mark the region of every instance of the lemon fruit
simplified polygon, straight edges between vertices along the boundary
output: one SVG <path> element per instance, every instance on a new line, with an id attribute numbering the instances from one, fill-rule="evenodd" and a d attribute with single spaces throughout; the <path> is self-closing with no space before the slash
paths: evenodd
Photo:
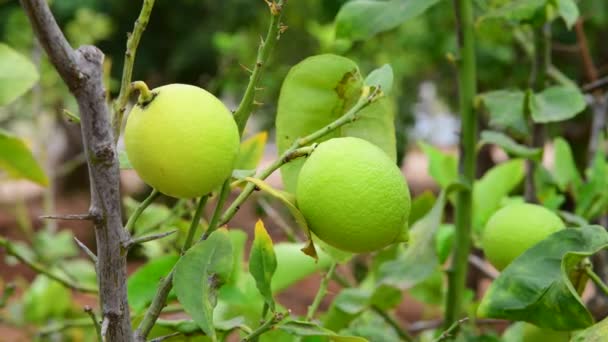
<path id="1" fill-rule="evenodd" d="M 564 223 L 558 216 L 548 209 L 539 205 L 524 203 L 518 203 L 509 205 L 499 210 L 492 215 L 488 221 L 484 230 L 482 240 L 482 246 L 486 257 L 497 269 L 502 270 L 512 261 L 531 247 L 553 233 L 564 228 Z"/>
<path id="2" fill-rule="evenodd" d="M 170 84 L 152 90 L 153 98 L 147 102 L 140 101 L 130 112 L 125 129 L 125 143 L 127 155 L 134 169 L 144 181 L 166 195 L 181 198 L 201 197 L 216 188 L 231 174 L 238 152 L 240 139 L 236 124 L 230 112 L 221 101 L 205 90 L 195 86 L 180 84 Z"/>
<path id="3" fill-rule="evenodd" d="M 396 241 L 402 231 L 406 226 L 410 209 L 410 196 L 408 187 L 399 169 L 382 149 L 362 139 L 350 137 L 330 139 L 320 144 L 304 164 L 299 174 L 296 189 L 296 198 L 298 206 L 305 218 L 312 232 L 329 245 L 345 251 L 360 253 L 378 250 Z"/>
<path id="4" fill-rule="evenodd" d="M 566 331 L 557 331 L 546 329 L 541 328 L 529 323 L 524 323 L 522 335 L 522 342 L 540 342 L 544 341 L 559 342 L 566 342 L 570 341 L 570 333 Z"/>

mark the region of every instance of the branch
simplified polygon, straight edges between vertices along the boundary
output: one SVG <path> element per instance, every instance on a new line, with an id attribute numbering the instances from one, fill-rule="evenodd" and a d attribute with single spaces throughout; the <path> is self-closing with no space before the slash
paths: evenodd
<path id="1" fill-rule="evenodd" d="M 103 83 L 103 53 L 94 46 L 82 46 L 76 50 L 72 49 L 59 28 L 50 10 L 46 0 L 20 0 L 38 39 L 48 55 L 50 60 L 78 102 L 81 121 L 80 125 L 82 138 L 89 171 L 89 182 L 91 189 L 91 203 L 89 213 L 100 220 L 95 221 L 98 263 L 97 268 L 99 286 L 100 304 L 104 322 L 107 322 L 107 339 L 111 341 L 128 341 L 132 339 L 131 325 L 126 286 L 127 277 L 126 266 L 126 256 L 121 253 L 121 243 L 129 240 L 129 233 L 123 229 L 122 222 L 118 159 L 115 147 L 106 99 L 106 93 Z"/>
<path id="2" fill-rule="evenodd" d="M 118 141 L 125 112 L 131 90 L 130 86 L 132 77 L 133 66 L 138 45 L 149 21 L 152 9 L 154 5 L 154 0 L 144 0 L 139 16 L 135 22 L 132 34 L 128 33 L 123 70 L 119 95 L 113 104 L 113 113 L 112 124 L 115 143 Z"/>
<path id="3" fill-rule="evenodd" d="M 189 228 L 186 239 L 182 248 L 181 253 L 184 254 L 191 246 L 193 241 L 194 235 L 199 225 L 203 210 L 210 195 L 206 195 L 201 197 L 199 201 Z"/>
<path id="4" fill-rule="evenodd" d="M 484 274 L 487 278 L 492 279 L 496 279 L 499 275 L 500 273 L 486 264 L 484 260 L 477 256 L 478 255 L 471 254 L 468 258 L 469 263 L 475 267 Z"/>
<path id="5" fill-rule="evenodd" d="M 325 275 L 322 279 L 318 290 L 316 294 L 312 304 L 308 308 L 306 318 L 307 321 L 311 321 L 313 319 L 316 312 L 323 299 L 327 293 L 327 289 L 329 282 L 332 277 L 336 267 L 336 263 L 332 263 L 329 269 Z"/>
<path id="6" fill-rule="evenodd" d="M 270 9 L 271 18 L 266 38 L 261 43 L 258 49 L 255 66 L 251 74 L 249 82 L 242 99 L 234 114 L 234 118 L 238 126 L 240 135 L 242 134 L 252 110 L 255 99 L 255 93 L 261 74 L 262 69 L 267 62 L 271 52 L 277 41 L 279 40 L 284 28 L 281 24 L 280 21 L 284 7 L 286 1 L 282 0 L 276 2 L 266 1 Z"/>
<path id="7" fill-rule="evenodd" d="M 435 342 L 439 342 L 450 339 L 452 338 L 454 333 L 459 329 L 460 325 L 466 322 L 470 318 L 466 317 L 456 321 L 446 330 L 437 338 L 433 341 Z"/>
<path id="8" fill-rule="evenodd" d="M 49 278 L 54 280 L 60 283 L 66 287 L 70 288 L 77 291 L 87 293 L 96 293 L 99 291 L 95 288 L 94 288 L 78 284 L 70 280 L 55 274 L 49 270 L 48 266 L 30 260 L 24 255 L 7 239 L 0 237 L 0 246 L 6 249 L 6 253 L 18 259 L 22 263 L 30 267 L 30 268 L 38 273 L 43 274 Z"/>
<path id="9" fill-rule="evenodd" d="M 272 329 L 285 318 L 289 316 L 289 312 L 285 313 L 276 312 L 271 318 L 266 321 L 259 327 L 251 333 L 241 340 L 245 342 L 255 341 L 261 335 Z"/>
<path id="10" fill-rule="evenodd" d="M 592 269 L 592 264 L 588 264 L 584 266 L 584 270 L 588 277 L 594 282 L 598 289 L 599 289 L 606 295 L 608 295 L 608 287 L 601 279 Z"/>
<path id="11" fill-rule="evenodd" d="M 87 255 L 95 264 L 97 267 L 97 256 L 82 242 L 77 238 L 75 236 L 74 239 L 77 244 Z"/>
<path id="12" fill-rule="evenodd" d="M 175 332 L 173 333 L 155 338 L 149 341 L 152 342 L 161 342 L 176 336 L 181 335 L 181 332 Z"/>
<path id="13" fill-rule="evenodd" d="M 409 342 L 414 341 L 414 339 L 408 332 L 404 330 L 396 319 L 391 315 L 387 312 L 374 305 L 372 308 L 373 311 L 384 319 L 386 323 L 390 325 L 397 333 L 402 340 Z"/>
<path id="14" fill-rule="evenodd" d="M 133 213 L 128 220 L 124 229 L 129 232 L 133 232 L 135 224 L 141 215 L 148 206 L 157 198 L 162 194 L 156 189 L 153 189 L 152 191 L 140 204 Z"/>
<path id="15" fill-rule="evenodd" d="M 83 310 L 88 314 L 92 321 L 96 331 L 97 337 L 98 342 L 103 342 L 103 340 L 101 332 L 101 327 L 97 318 L 93 310 L 90 306 L 86 305 Z"/>
<path id="16" fill-rule="evenodd" d="M 97 218 L 92 215 L 88 213 L 86 214 L 77 214 L 55 215 L 43 215 L 39 216 L 40 219 L 61 220 L 74 220 L 91 221 L 95 221 L 99 218 Z"/>
<path id="17" fill-rule="evenodd" d="M 128 250 L 134 246 L 138 244 L 139 244 L 151 241 L 161 239 L 177 232 L 177 230 L 173 230 L 169 231 L 160 233 L 147 235 L 130 239 L 130 240 L 123 244 L 123 249 Z"/>

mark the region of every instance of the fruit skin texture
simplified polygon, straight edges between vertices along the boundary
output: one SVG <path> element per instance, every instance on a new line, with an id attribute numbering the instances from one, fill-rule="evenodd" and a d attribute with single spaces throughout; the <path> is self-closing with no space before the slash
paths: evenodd
<path id="1" fill-rule="evenodd" d="M 558 216 L 548 209 L 539 205 L 524 203 L 518 203 L 509 205 L 495 212 L 488 221 L 485 228 L 482 239 L 482 245 L 486 258 L 499 270 L 503 270 L 509 263 L 534 245 L 553 233 L 564 228 L 564 223 Z"/>
<path id="2" fill-rule="evenodd" d="M 205 90 L 195 86 L 180 84 L 171 84 L 151 90 L 156 95 L 150 103 L 134 106 L 129 115 L 125 130 L 125 138 L 126 152 L 133 167 L 144 181 L 166 195 L 181 198 L 199 197 L 210 192 L 220 185 L 231 174 L 239 149 L 240 140 L 237 126 L 230 112 L 221 101 Z"/>
<path id="3" fill-rule="evenodd" d="M 312 231 L 322 240 L 332 246 L 346 251 L 358 253 L 375 251 L 394 242 L 406 226 L 410 209 L 410 197 L 409 190 L 400 170 L 382 149 L 362 139 L 350 137 L 331 139 L 320 144 L 304 164 L 299 175 L 296 190 L 297 203 Z"/>

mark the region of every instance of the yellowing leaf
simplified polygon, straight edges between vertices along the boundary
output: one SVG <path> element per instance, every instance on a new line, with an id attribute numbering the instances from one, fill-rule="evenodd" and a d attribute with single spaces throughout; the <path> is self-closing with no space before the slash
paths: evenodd
<path id="1" fill-rule="evenodd" d="M 251 249 L 249 261 L 249 270 L 256 282 L 256 285 L 260 293 L 265 299 L 266 303 L 273 312 L 275 311 L 275 303 L 272 294 L 271 285 L 271 281 L 277 267 L 277 259 L 274 251 L 272 239 L 267 232 L 262 221 L 263 220 L 258 220 L 255 226 L 255 238 Z"/>
<path id="2" fill-rule="evenodd" d="M 32 181 L 44 186 L 48 186 L 48 179 L 44 172 L 24 142 L 20 139 L 4 131 L 0 130 L 0 169 L 6 170 L 10 176 L 17 178 L 24 178 Z"/>

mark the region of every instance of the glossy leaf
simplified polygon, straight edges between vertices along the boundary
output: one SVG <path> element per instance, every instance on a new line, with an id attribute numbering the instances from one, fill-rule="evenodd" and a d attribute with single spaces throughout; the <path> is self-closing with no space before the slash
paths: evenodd
<path id="1" fill-rule="evenodd" d="M 304 337 L 307 336 L 314 336 L 329 337 L 330 340 L 334 342 L 364 342 L 368 341 L 364 338 L 355 336 L 341 336 L 330 330 L 324 328 L 320 326 L 315 323 L 303 321 L 288 321 L 279 325 L 278 328 L 291 334 Z"/>
<path id="2" fill-rule="evenodd" d="M 39 75 L 35 65 L 30 60 L 7 45 L 0 42 L 0 107 L 12 102 L 31 88 L 38 81 Z"/>
<path id="3" fill-rule="evenodd" d="M 567 86 L 554 86 L 544 90 L 538 94 L 529 94 L 529 101 L 528 105 L 532 118 L 535 123 L 544 123 L 565 121 L 572 118 L 584 110 L 586 106 L 585 98 L 578 88 Z"/>
<path id="4" fill-rule="evenodd" d="M 593 318 L 568 277 L 579 268 L 579 262 L 591 255 L 608 246 L 608 234 L 602 226 L 586 226 L 586 227 L 565 229 L 557 232 L 530 248 L 511 263 L 492 284 L 482 300 L 478 310 L 478 317 L 485 317 L 527 321 L 540 327 L 556 330 L 573 330 L 586 328 L 593 324 Z"/>
<path id="5" fill-rule="evenodd" d="M 255 237 L 251 249 L 249 260 L 249 270 L 256 282 L 256 285 L 260 293 L 264 298 L 266 303 L 273 312 L 275 311 L 275 304 L 272 293 L 271 286 L 272 279 L 277 267 L 277 259 L 273 247 L 273 243 L 262 221 L 258 220 L 255 226 Z"/>
<path id="6" fill-rule="evenodd" d="M 410 242 L 408 248 L 396 259 L 385 263 L 380 267 L 378 283 L 387 284 L 402 289 L 407 289 L 424 280 L 433 273 L 439 264 L 438 260 L 434 247 L 434 236 L 442 220 L 445 203 L 445 191 L 440 194 L 431 211 L 413 225 L 410 231 Z"/>
<path id="7" fill-rule="evenodd" d="M 520 135 L 526 135 L 529 131 L 525 116 L 524 105 L 525 107 L 525 95 L 523 91 L 519 90 L 498 90 L 488 92 L 478 95 L 478 99 L 484 106 L 488 112 L 490 120 L 489 121 L 490 126 L 497 129 L 504 129 L 511 130 Z"/>
<path id="8" fill-rule="evenodd" d="M 245 140 L 241 143 L 239 153 L 236 160 L 234 168 L 235 169 L 249 170 L 256 169 L 263 156 L 268 136 L 267 132 L 263 131 Z"/>
<path id="9" fill-rule="evenodd" d="M 24 142 L 20 139 L 0 129 L 0 168 L 6 171 L 11 177 L 20 178 L 24 178 L 44 186 L 48 185 L 48 179 L 43 170 L 34 157 Z"/>
<path id="10" fill-rule="evenodd" d="M 383 1 L 361 0 L 356 0 L 345 3 L 336 16 L 336 37 L 354 40 L 363 40 L 368 39 L 379 33 L 393 29 L 405 22 L 423 13 L 432 6 L 439 2 L 439 0 L 393 0 Z"/>
<path id="11" fill-rule="evenodd" d="M 218 289 L 227 281 L 232 271 L 233 257 L 232 245 L 226 229 L 221 228 L 210 235 L 208 239 L 194 245 L 176 264 L 173 284 L 178 299 L 184 309 L 198 325 L 213 341 L 217 340 L 213 319 L 213 310 L 216 305 Z"/>
<path id="12" fill-rule="evenodd" d="M 276 122 L 277 145 L 279 154 L 290 148 L 296 139 L 310 134 L 324 127 L 342 116 L 357 102 L 363 91 L 363 78 L 357 66 L 352 60 L 337 55 L 325 54 L 307 58 L 293 67 L 286 76 L 280 92 Z M 352 136 L 368 140 L 381 148 L 396 161 L 396 142 L 394 124 L 394 110 L 387 97 L 382 97 L 360 111 L 357 120 L 327 134 L 317 142 L 337 137 Z M 299 158 L 281 167 L 281 173 L 286 190 L 294 194 L 299 171 L 306 160 Z"/>
<path id="13" fill-rule="evenodd" d="M 453 155 L 450 155 L 428 144 L 421 142 L 418 144 L 428 158 L 429 165 L 428 166 L 428 171 L 435 181 L 439 184 L 442 189 L 444 189 L 458 178 L 458 164 L 457 157 Z"/>
<path id="14" fill-rule="evenodd" d="M 573 190 L 577 189 L 582 184 L 582 178 L 577 168 L 570 146 L 567 141 L 560 137 L 559 137 L 554 140 L 554 158 L 553 177 L 560 190 L 565 191 L 569 186 L 574 186 Z"/>
<path id="15" fill-rule="evenodd" d="M 527 158 L 535 160 L 540 160 L 542 153 L 542 149 L 529 147 L 525 145 L 517 143 L 517 142 L 507 135 L 503 133 L 494 131 L 486 131 L 481 132 L 481 143 L 486 144 L 492 144 L 496 145 L 500 147 L 506 152 L 514 156 L 523 158 Z"/>
<path id="16" fill-rule="evenodd" d="M 386 64 L 381 67 L 372 71 L 366 78 L 364 82 L 365 86 L 373 87 L 374 88 L 379 87 L 384 95 L 389 95 L 392 89 L 394 77 L 392 67 L 388 64 Z"/>
<path id="17" fill-rule="evenodd" d="M 486 222 L 495 211 L 499 209 L 502 200 L 520 184 L 524 178 L 525 174 L 525 161 L 521 159 L 513 159 L 494 166 L 484 174 L 482 178 L 475 182 L 473 197 L 473 226 L 475 232 L 481 233 Z"/>
<path id="18" fill-rule="evenodd" d="M 173 268 L 180 256 L 175 255 L 167 255 L 150 261 L 141 267 L 137 269 L 134 273 L 129 276 L 127 284 L 127 292 L 130 305 L 135 312 L 140 312 L 146 308 L 151 302 L 157 292 L 158 284 L 162 278 L 167 276 Z M 168 298 L 176 298 L 172 292 Z"/>

